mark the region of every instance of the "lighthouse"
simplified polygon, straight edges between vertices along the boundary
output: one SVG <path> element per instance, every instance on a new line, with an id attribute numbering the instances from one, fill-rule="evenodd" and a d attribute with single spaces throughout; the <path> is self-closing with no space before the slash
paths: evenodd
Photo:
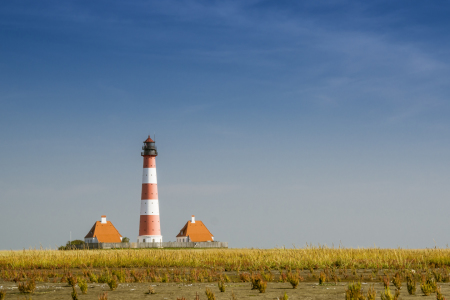
<path id="1" fill-rule="evenodd" d="M 155 141 L 149 137 L 144 141 L 144 145 L 142 148 L 141 156 L 143 156 L 143 167 L 142 186 L 139 230 L 138 243 L 162 242 L 162 237 L 160 227 L 159 205 L 157 184 L 157 180 L 155 159 L 158 153 L 155 145 Z"/>

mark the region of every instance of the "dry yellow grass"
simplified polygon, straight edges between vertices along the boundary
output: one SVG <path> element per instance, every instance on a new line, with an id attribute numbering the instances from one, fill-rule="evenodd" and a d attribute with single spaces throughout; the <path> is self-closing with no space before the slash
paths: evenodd
<path id="1" fill-rule="evenodd" d="M 153 249 L 89 250 L 80 250 L 68 251 L 44 250 L 0 251 L 0 269 L 29 269 L 98 268 L 106 267 L 110 268 L 161 267 L 171 267 L 220 268 L 226 271 L 272 269 L 287 268 L 302 269 L 332 267 L 349 268 L 410 268 L 430 266 L 450 266 L 450 249 L 390 249 L 368 248 L 353 249 L 348 248 L 308 247 L 297 249 L 186 249 L 181 250 L 167 249 Z"/>

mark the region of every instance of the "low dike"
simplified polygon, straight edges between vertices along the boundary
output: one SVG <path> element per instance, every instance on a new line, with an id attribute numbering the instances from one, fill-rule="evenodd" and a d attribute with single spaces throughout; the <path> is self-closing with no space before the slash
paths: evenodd
<path id="1" fill-rule="evenodd" d="M 86 243 L 82 245 L 72 245 L 71 248 L 75 250 L 103 249 L 127 249 L 150 248 L 228 248 L 228 242 L 165 242 L 159 243 L 155 242 L 153 243 Z"/>

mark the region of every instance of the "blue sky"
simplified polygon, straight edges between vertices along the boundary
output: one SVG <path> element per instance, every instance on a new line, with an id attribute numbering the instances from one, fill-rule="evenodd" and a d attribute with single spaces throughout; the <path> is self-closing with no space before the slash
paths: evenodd
<path id="1" fill-rule="evenodd" d="M 218 240 L 229 242 L 232 247 L 302 246 L 306 243 L 366 247 L 445 247 L 448 242 L 447 223 L 450 189 L 449 135 L 450 131 L 449 4 L 444 1 L 374 1 L 370 3 L 353 1 L 135 1 L 22 1 L 0 3 L 0 237 L 0 249 L 18 249 L 38 246 L 49 247 L 64 244 L 70 237 L 82 238 L 101 215 L 106 214 L 123 235 L 135 240 L 138 234 L 142 161 L 139 148 L 148 134 L 155 134 L 159 153 L 157 160 L 161 220 L 163 239 L 170 242 L 193 213 L 205 223 Z"/>

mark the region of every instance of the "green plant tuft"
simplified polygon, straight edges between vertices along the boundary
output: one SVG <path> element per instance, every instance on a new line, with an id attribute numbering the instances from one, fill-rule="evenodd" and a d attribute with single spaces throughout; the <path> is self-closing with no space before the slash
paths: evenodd
<path id="1" fill-rule="evenodd" d="M 407 278 L 407 289 L 409 294 L 411 295 L 415 295 L 416 291 L 416 281 L 413 275 L 412 274 L 408 274 L 406 280 Z"/>
<path id="2" fill-rule="evenodd" d="M 265 293 L 265 291 L 267 287 L 267 282 L 265 282 L 261 280 L 259 283 L 258 289 L 260 293 Z"/>
<path id="3" fill-rule="evenodd" d="M 111 278 L 107 283 L 111 291 L 114 291 L 117 287 L 118 286 L 117 281 L 115 277 L 115 276 Z"/>
<path id="4" fill-rule="evenodd" d="M 327 279 L 327 275 L 323 272 L 322 271 L 319 275 L 319 285 L 322 285 L 326 283 Z"/>
<path id="5" fill-rule="evenodd" d="M 381 292 L 381 300 L 394 300 L 394 297 L 390 291 L 390 288 L 389 287 L 385 287 L 384 292 Z"/>
<path id="6" fill-rule="evenodd" d="M 286 293 L 286 292 L 283 293 L 285 294 L 277 298 L 279 300 L 288 300 L 289 297 L 288 296 Z"/>
<path id="7" fill-rule="evenodd" d="M 223 281 L 219 281 L 218 283 L 218 287 L 220 291 L 221 292 L 225 292 L 225 285 Z"/>
<path id="8" fill-rule="evenodd" d="M 356 282 L 358 283 L 350 283 L 347 288 L 345 292 L 346 292 L 346 300 L 365 300 L 361 286 L 361 282 Z"/>
<path id="9" fill-rule="evenodd" d="M 387 275 L 383 276 L 382 281 L 384 285 L 385 288 L 388 288 L 390 284 L 390 280 L 388 275 L 386 274 Z"/>
<path id="10" fill-rule="evenodd" d="M 433 277 L 429 276 L 425 277 L 423 277 L 421 285 L 421 289 L 424 295 L 428 296 L 429 295 L 432 293 L 436 292 L 437 288 L 437 285 Z"/>
<path id="11" fill-rule="evenodd" d="M 33 280 L 31 280 L 26 283 L 20 283 L 18 284 L 18 288 L 21 293 L 33 293 L 35 291 L 36 287 L 35 281 Z"/>
<path id="12" fill-rule="evenodd" d="M 402 278 L 399 272 L 395 272 L 397 273 L 393 276 L 392 281 L 392 282 L 397 289 L 400 290 L 401 288 L 402 282 Z"/>
<path id="13" fill-rule="evenodd" d="M 87 292 L 88 287 L 87 283 L 85 279 L 80 278 L 78 281 L 78 286 L 79 286 L 82 293 L 82 294 L 86 294 Z"/>
<path id="14" fill-rule="evenodd" d="M 77 279 L 76 276 L 71 275 L 73 274 L 69 274 L 67 277 L 67 281 L 70 286 L 75 287 L 77 283 Z"/>
<path id="15" fill-rule="evenodd" d="M 439 285 L 436 289 L 436 300 L 445 300 L 445 297 L 442 295 L 440 286 Z"/>
<path id="16" fill-rule="evenodd" d="M 367 295 L 367 300 L 375 300 L 376 298 L 376 293 L 375 289 L 373 285 L 371 285 L 368 290 Z"/>
<path id="17" fill-rule="evenodd" d="M 156 292 L 154 288 L 152 287 L 154 286 L 150 286 L 149 285 L 147 294 L 155 294 Z"/>
<path id="18" fill-rule="evenodd" d="M 77 292 L 75 288 L 75 286 L 72 286 L 73 289 L 71 294 L 72 300 L 78 300 L 78 296 Z"/>
<path id="19" fill-rule="evenodd" d="M 205 294 L 206 294 L 208 300 L 216 300 L 215 295 L 209 288 L 206 288 Z"/>
<path id="20" fill-rule="evenodd" d="M 98 282 L 98 278 L 97 277 L 94 273 L 91 272 L 88 274 L 90 282 L 92 283 L 96 283 Z"/>
<path id="21" fill-rule="evenodd" d="M 294 289 L 296 289 L 298 286 L 300 280 L 299 277 L 291 273 L 288 273 L 287 277 L 287 281 L 291 284 Z"/>
<path id="22" fill-rule="evenodd" d="M 98 300 L 107 300 L 108 298 L 108 293 L 106 292 L 104 292 L 98 296 Z"/>

